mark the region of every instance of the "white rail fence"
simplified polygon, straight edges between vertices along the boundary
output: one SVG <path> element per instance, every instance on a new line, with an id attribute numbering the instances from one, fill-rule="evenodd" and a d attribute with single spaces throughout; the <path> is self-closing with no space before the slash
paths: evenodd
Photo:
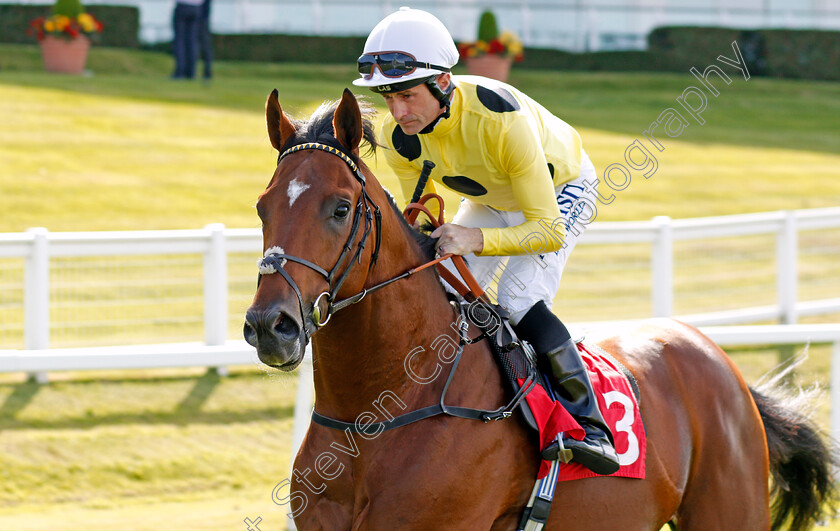
<path id="1" fill-rule="evenodd" d="M 674 316 L 698 326 L 768 322 L 795 324 L 800 317 L 840 313 L 840 207 L 679 220 L 661 217 L 645 222 L 597 222 L 587 229 L 564 276 L 565 285 L 584 286 L 582 294 L 570 295 L 569 308 L 575 315 L 563 317 L 572 322 L 633 319 L 645 316 Z M 229 322 L 240 322 L 256 277 L 254 261 L 261 253 L 262 240 L 259 229 L 227 229 L 218 223 L 199 230 L 55 233 L 40 228 L 13 234 L 0 234 L 0 327 L 5 327 L 6 336 L 0 333 L 0 348 L 50 349 L 52 330 L 76 318 L 81 309 L 102 303 L 103 320 L 123 313 L 118 288 L 120 284 L 139 284 L 138 275 L 151 276 L 149 284 L 165 284 L 167 273 L 156 266 L 101 286 L 90 284 L 58 297 L 50 281 L 76 264 L 92 268 L 120 259 L 134 265 L 144 256 L 201 256 L 197 263 L 180 266 L 182 277 L 172 281 L 179 286 L 203 278 L 184 310 L 178 310 L 178 319 L 189 318 L 203 326 L 203 342 L 209 346 L 223 345 L 230 339 Z M 584 304 L 591 299 L 601 306 L 618 306 L 610 300 L 622 294 L 598 292 L 635 289 L 633 302 L 624 313 L 585 312 Z M 242 304 L 231 312 L 229 263 L 233 255 L 240 257 Z M 713 290 L 720 289 L 699 306 L 714 305 L 715 311 L 686 312 L 693 303 L 674 305 Z M 727 281 L 712 279 L 706 284 L 693 284 L 713 276 L 711 261 L 721 259 L 720 270 L 743 270 Z M 612 255 L 616 250 L 636 246 L 637 274 L 633 277 L 626 257 Z M 144 302 L 153 315 L 177 304 L 168 300 Z M 23 269 L 22 279 L 3 280 L 3 262 L 13 261 L 7 269 Z M 630 278 L 628 285 L 603 287 L 607 275 Z M 761 276 L 765 284 L 735 297 L 736 291 Z M 64 289 L 78 288 L 75 277 L 60 279 Z M 110 326 L 128 328 L 135 325 L 128 318 Z M 106 261 L 86 266 L 84 260 L 93 256 Z M 82 338 L 69 346 L 90 346 Z M 806 301 L 799 289 L 803 284 L 809 291 Z M 169 328 L 178 328 L 179 320 L 170 318 Z M 164 319 L 150 324 L 151 335 Z M 22 327 L 22 345 L 15 346 L 15 333 L 19 339 Z M 584 276 L 601 267 L 589 281 Z M 756 247 L 741 263 L 748 247 Z M 801 243 L 807 234 L 809 242 L 806 250 Z M 139 341 L 118 339 L 108 344 Z M 144 294 L 154 297 L 157 293 L 148 288 Z M 51 314 L 61 315 L 55 323 L 51 323 Z M 745 242 L 758 234 L 760 241 Z M 765 303 L 757 306 L 744 303 L 756 301 Z M 102 276 L 94 269 L 88 275 Z M 574 277 L 576 267 L 582 277 Z"/>
<path id="2" fill-rule="evenodd" d="M 676 220 L 665 217 L 657 217 L 648 222 L 618 222 L 593 224 L 587 231 L 581 243 L 589 245 L 595 244 L 648 243 L 651 250 L 650 260 L 652 316 L 665 317 L 677 315 L 683 320 L 695 325 L 710 325 L 733 324 L 777 320 L 786 324 L 796 323 L 799 316 L 823 315 L 840 312 L 840 297 L 803 301 L 798 300 L 799 272 L 799 236 L 801 232 L 829 229 L 840 229 L 840 208 L 829 208 Z M 675 243 L 697 240 L 751 236 L 771 233 L 775 238 L 775 256 L 776 304 L 694 314 L 682 314 L 674 311 Z M 831 233 L 824 243 L 836 253 L 830 260 L 840 264 L 840 230 Z"/>

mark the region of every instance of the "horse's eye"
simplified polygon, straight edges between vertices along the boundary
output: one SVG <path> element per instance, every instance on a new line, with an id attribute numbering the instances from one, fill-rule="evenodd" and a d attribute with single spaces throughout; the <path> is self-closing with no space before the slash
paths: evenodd
<path id="1" fill-rule="evenodd" d="M 340 220 L 346 218 L 350 211 L 350 206 L 347 204 L 340 204 L 335 210 L 333 215 L 335 218 Z"/>

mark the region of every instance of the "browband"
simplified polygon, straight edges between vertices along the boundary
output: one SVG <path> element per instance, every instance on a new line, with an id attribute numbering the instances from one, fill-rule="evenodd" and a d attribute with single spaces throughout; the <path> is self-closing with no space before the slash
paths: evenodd
<path id="1" fill-rule="evenodd" d="M 279 156 L 277 163 L 279 164 L 283 158 L 290 154 L 305 150 L 318 150 L 325 151 L 341 158 L 349 167 L 359 181 L 364 185 L 366 181 L 358 166 L 351 157 L 341 150 L 329 145 L 316 142 L 311 142 L 290 147 Z"/>

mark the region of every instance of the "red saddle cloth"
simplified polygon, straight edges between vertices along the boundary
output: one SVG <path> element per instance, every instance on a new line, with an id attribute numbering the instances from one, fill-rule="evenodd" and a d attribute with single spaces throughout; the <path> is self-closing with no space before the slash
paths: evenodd
<path id="1" fill-rule="evenodd" d="M 599 353 L 597 349 L 578 343 L 578 348 L 587 367 L 603 415 L 613 434 L 621 468 L 611 476 L 645 478 L 646 436 L 637 400 L 627 379 L 613 361 Z M 559 402 L 552 400 L 541 386 L 538 386 L 525 397 L 539 426 L 541 448 L 547 447 L 561 431 L 567 436 L 581 441 L 585 434 L 583 429 Z M 577 463 L 571 462 L 560 467 L 558 481 L 570 480 L 600 476 Z M 542 478 L 549 472 L 550 462 L 544 460 L 541 464 L 538 478 Z"/>

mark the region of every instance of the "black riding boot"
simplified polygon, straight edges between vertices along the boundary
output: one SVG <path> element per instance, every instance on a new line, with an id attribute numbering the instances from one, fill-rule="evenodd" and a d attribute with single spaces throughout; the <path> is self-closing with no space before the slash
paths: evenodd
<path id="1" fill-rule="evenodd" d="M 612 435 L 599 409 L 585 365 L 568 331 L 561 321 L 540 301 L 534 305 L 514 328 L 519 338 L 528 341 L 534 348 L 540 363 L 549 367 L 554 377 L 558 400 L 581 425 L 586 433 L 584 440 L 580 441 L 568 438 L 563 441 L 565 448 L 571 450 L 574 460 L 598 474 L 609 475 L 619 470 L 619 464 Z M 543 459 L 557 459 L 560 449 L 559 444 L 555 442 L 543 451 Z"/>

